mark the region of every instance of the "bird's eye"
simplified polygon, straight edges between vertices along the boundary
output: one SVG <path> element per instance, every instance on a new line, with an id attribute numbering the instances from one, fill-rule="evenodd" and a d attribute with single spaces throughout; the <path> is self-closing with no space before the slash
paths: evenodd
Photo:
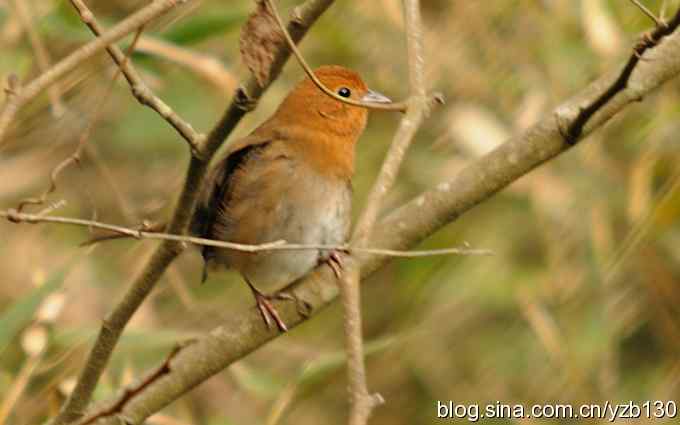
<path id="1" fill-rule="evenodd" d="M 351 96 L 351 90 L 346 87 L 342 87 L 337 91 L 338 95 L 339 95 L 343 97 L 348 98 Z"/>

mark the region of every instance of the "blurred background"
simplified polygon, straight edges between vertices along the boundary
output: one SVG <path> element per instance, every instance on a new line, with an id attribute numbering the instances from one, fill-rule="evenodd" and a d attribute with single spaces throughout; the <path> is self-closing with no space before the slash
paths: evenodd
<path id="1" fill-rule="evenodd" d="M 386 398 L 370 424 L 436 424 L 436 401 L 513 404 L 618 402 L 680 399 L 680 146 L 680 81 L 674 81 L 623 113 L 575 149 L 535 171 L 429 238 L 420 248 L 470 245 L 495 251 L 492 257 L 441 257 L 395 260 L 365 283 L 363 294 L 370 388 Z M 448 104 L 435 110 L 416 138 L 385 211 L 454 176 L 461 168 L 532 124 L 580 89 L 627 58 L 635 42 L 653 23 L 628 0 L 495 0 L 491 1 L 423 0 L 430 87 L 444 93 Z M 45 204 L 27 209 L 136 227 L 144 220 L 164 219 L 179 189 L 188 158 L 186 144 L 156 113 L 137 104 L 132 95 L 104 53 L 68 75 L 54 89 L 24 107 L 0 150 L 0 209 L 13 208 L 23 198 L 40 196 L 49 186 L 51 170 L 80 147 L 82 161 L 63 170 Z M 86 248 L 77 246 L 89 237 L 88 229 L 53 225 L 13 224 L 2 220 L 0 230 L 0 424 L 36 424 L 53 414 L 73 384 L 101 320 L 145 261 L 156 242 L 121 240 Z M 320 315 L 229 368 L 149 420 L 149 424 L 344 424 L 347 407 L 340 305 L 333 305 Z M 252 1 L 190 1 L 147 27 L 132 57 L 145 82 L 195 128 L 206 132 L 220 115 L 238 82 L 249 75 L 238 54 L 239 29 L 254 6 Z M 175 262 L 129 326 L 95 395 L 103 400 L 162 360 L 174 343 L 210 331 L 219 321 L 252 305 L 251 295 L 236 274 L 216 274 L 200 286 L 201 260 L 197 250 L 189 249 Z M 400 0 L 338 1 L 315 25 L 301 46 L 311 65 L 340 64 L 359 70 L 370 86 L 398 100 L 407 95 L 407 73 Z M 15 73 L 25 82 L 93 37 L 66 1 L 0 0 L 0 77 Z M 354 215 L 360 211 L 400 118 L 398 114 L 373 113 L 358 149 Z M 233 136 L 245 135 L 270 114 L 302 72 L 293 60 L 254 111 L 243 120 Z M 107 29 L 148 2 L 140 0 L 87 1 Z M 680 0 L 642 1 L 658 15 L 672 16 L 680 5 Z M 496 424 L 578 423 L 553 420 L 481 422 Z M 283 1 L 286 13 L 295 1 Z"/>

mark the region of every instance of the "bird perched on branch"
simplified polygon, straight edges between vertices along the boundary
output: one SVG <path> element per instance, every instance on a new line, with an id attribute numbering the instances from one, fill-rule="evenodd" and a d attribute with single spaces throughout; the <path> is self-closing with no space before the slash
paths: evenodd
<path id="1" fill-rule="evenodd" d="M 247 244 L 260 244 L 280 240 L 290 243 L 336 245 L 345 243 L 350 227 L 351 199 L 351 180 L 354 170 L 355 145 L 365 128 L 368 112 L 366 108 L 344 104 L 324 93 L 307 77 L 295 86 L 271 117 L 248 136 L 232 143 L 224 159 L 214 168 L 197 213 L 198 235 L 207 238 Z M 247 252 L 209 247 L 203 247 L 206 270 L 221 266 L 238 271 L 252 290 L 259 310 L 268 328 L 274 321 L 282 332 L 287 329 L 270 300 L 291 297 L 281 293 L 265 294 L 258 288 L 266 287 L 277 290 L 303 276 L 321 262 L 330 262 L 337 272 L 337 253 L 320 250 L 302 250 Z M 340 96 L 370 102 L 386 103 L 391 101 L 379 93 L 369 90 L 357 73 L 339 66 L 323 66 L 314 71 L 322 83 Z"/>

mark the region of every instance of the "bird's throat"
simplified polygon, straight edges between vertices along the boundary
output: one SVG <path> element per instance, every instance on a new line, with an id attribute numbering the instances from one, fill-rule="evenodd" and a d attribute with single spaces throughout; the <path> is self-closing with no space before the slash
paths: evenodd
<path id="1" fill-rule="evenodd" d="M 321 175 L 327 175 L 346 180 L 351 179 L 354 171 L 354 149 L 356 141 L 348 137 L 340 137 L 323 132 L 313 131 L 305 131 L 304 134 L 300 134 L 293 143 L 301 156 L 305 157 L 310 165 L 316 169 Z"/>

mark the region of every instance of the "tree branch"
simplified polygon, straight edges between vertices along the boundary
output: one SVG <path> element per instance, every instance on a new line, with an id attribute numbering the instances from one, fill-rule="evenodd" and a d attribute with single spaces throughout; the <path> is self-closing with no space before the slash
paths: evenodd
<path id="1" fill-rule="evenodd" d="M 163 241 L 155 250 L 139 275 L 135 278 L 123 298 L 105 318 L 93 347 L 78 378 L 77 385 L 53 423 L 56 425 L 63 425 L 78 420 L 89 403 L 95 388 L 127 323 L 154 287 L 167 267 L 182 252 L 182 243 L 175 241 Z M 183 187 L 174 209 L 167 231 L 171 234 L 186 234 L 198 202 L 198 198 L 207 176 L 209 163 L 223 142 L 248 111 L 252 109 L 257 101 L 272 81 L 276 79 L 290 54 L 288 49 L 282 49 L 275 54 L 269 81 L 262 88 L 253 77 L 242 87 L 238 89 L 222 117 L 210 132 L 206 139 L 197 148 L 197 152 L 190 159 Z M 296 8 L 295 17 L 288 25 L 288 30 L 295 41 L 299 42 L 319 16 L 332 4 L 334 0 L 309 0 Z M 101 44 L 106 39 L 108 43 L 118 40 L 114 37 L 105 35 L 92 42 Z M 168 2 L 158 0 L 142 10 L 146 10 L 155 5 Z M 106 34 L 110 33 L 123 24 L 119 24 Z"/>
<path id="2" fill-rule="evenodd" d="M 634 48 L 632 54 L 620 73 L 617 79 L 594 101 L 585 107 L 581 108 L 576 118 L 567 128 L 565 135 L 569 143 L 574 144 L 580 135 L 584 127 L 593 116 L 596 113 L 606 104 L 627 87 L 632 74 L 646 51 L 656 46 L 662 38 L 674 32 L 680 23 L 680 10 L 667 25 L 665 22 L 658 26 L 652 31 L 643 35 L 642 38 Z"/>
<path id="3" fill-rule="evenodd" d="M 78 226 L 109 231 L 121 235 L 138 239 L 147 239 L 179 242 L 205 246 L 230 249 L 245 252 L 251 252 L 293 250 L 350 250 L 350 245 L 304 244 L 288 243 L 284 240 L 280 240 L 256 245 L 252 245 L 211 239 L 150 231 L 142 229 L 135 229 L 89 220 L 75 218 L 45 215 L 51 212 L 53 208 L 49 208 L 37 214 L 31 214 L 23 213 L 17 210 L 0 210 L 0 217 L 6 218 L 13 223 L 49 223 Z M 365 254 L 381 255 L 391 257 L 409 258 L 444 255 L 492 255 L 491 251 L 482 249 L 452 248 L 404 251 L 365 247 L 351 248 L 353 252 Z"/>
<path id="4" fill-rule="evenodd" d="M 109 54 L 127 80 L 133 95 L 137 99 L 140 104 L 147 106 L 155 111 L 173 127 L 188 143 L 193 153 L 197 153 L 197 147 L 204 136 L 196 132 L 190 124 L 184 120 L 169 106 L 153 93 L 143 81 L 131 62 L 128 56 L 121 51 L 116 45 L 112 44 L 105 48 Z M 90 29 L 95 36 L 101 37 L 103 31 L 92 12 L 87 7 L 82 0 L 69 0 L 78 12 L 81 19 Z"/>
<path id="5" fill-rule="evenodd" d="M 47 202 L 48 196 L 57 190 L 57 181 L 62 172 L 72 165 L 80 165 L 81 158 L 92 131 L 99 119 L 106 101 L 114 87 L 118 76 L 120 72 L 120 68 L 114 75 L 104 94 L 101 98 L 102 99 L 95 108 L 91 118 L 79 138 L 75 152 L 55 166 L 50 174 L 50 183 L 38 198 L 33 197 L 22 200 L 17 207 L 17 212 L 21 213 L 26 205 L 42 205 Z M 141 34 L 143 27 L 140 27 L 135 34 L 133 41 L 127 49 L 127 53 L 123 55 L 123 59 L 122 64 L 126 62 L 128 58 L 132 53 Z"/>
<path id="6" fill-rule="evenodd" d="M 102 36 L 81 47 L 60 61 L 47 71 L 26 85 L 14 96 L 8 96 L 3 107 L 0 111 L 0 146 L 2 144 L 6 131 L 19 109 L 43 91 L 54 84 L 62 77 L 99 52 L 109 45 L 121 39 L 157 17 L 165 13 L 178 4 L 187 0 L 155 0 L 149 5 L 139 10 L 109 30 Z"/>
<path id="7" fill-rule="evenodd" d="M 29 7 L 28 2 L 23 0 L 14 0 L 14 8 L 21 23 L 28 37 L 33 50 L 38 68 L 41 72 L 47 71 L 50 65 L 50 56 L 33 21 Z M 57 84 L 48 88 L 48 95 L 50 100 L 53 116 L 58 117 L 62 115 L 65 109 L 61 98 L 61 91 Z"/>
<path id="8" fill-rule="evenodd" d="M 429 109 L 424 76 L 424 60 L 419 0 L 406 0 L 404 4 L 411 94 L 408 101 L 388 104 L 368 103 L 341 97 L 328 88 L 320 81 L 297 48 L 284 26 L 273 0 L 265 0 L 265 5 L 269 7 L 297 61 L 316 86 L 327 95 L 343 103 L 370 109 L 400 111 L 407 112 L 402 120 L 380 174 L 369 198 L 366 209 L 360 218 L 352 243 L 358 249 L 365 247 L 368 242 L 371 230 L 382 202 L 382 198 L 389 190 L 395 181 L 398 170 L 411 141 Z M 355 261 L 349 258 L 344 265 L 339 281 L 344 313 L 344 329 L 348 361 L 348 388 L 350 403 L 349 425 L 365 425 L 373 408 L 384 401 L 379 394 L 369 394 L 366 379 L 363 345 L 359 282 L 359 271 Z"/>
<path id="9" fill-rule="evenodd" d="M 450 181 L 441 183 L 401 207 L 382 220 L 371 238 L 376 245 L 397 249 L 405 249 L 416 244 L 543 163 L 565 152 L 573 146 L 565 140 L 564 129 L 574 122 L 580 110 L 594 102 L 615 83 L 622 71 L 617 71 L 600 78 L 535 125 L 464 168 Z M 252 308 L 246 312 L 239 312 L 180 352 L 169 365 L 169 371 L 134 396 L 116 415 L 100 419 L 102 424 L 116 424 L 123 418 L 134 424 L 139 423 L 223 369 L 278 336 L 277 332 L 266 328 L 256 310 Z M 656 47 L 645 52 L 645 60 L 638 63 L 625 87 L 600 108 L 585 125 L 579 137 L 583 138 L 601 126 L 631 103 L 635 102 L 680 73 L 680 35 L 674 32 Z M 288 288 L 293 295 L 310 304 L 312 316 L 338 296 L 335 278 L 329 268 L 322 266 Z M 361 267 L 361 275 L 364 279 L 387 262 L 385 256 L 357 255 L 356 259 Z M 305 320 L 289 302 L 276 305 L 282 318 L 291 328 Z"/>
<path id="10" fill-rule="evenodd" d="M 405 34 L 406 32 L 409 70 L 409 83 L 410 93 L 407 110 L 400 123 L 377 179 L 369 195 L 366 208 L 360 216 L 350 244 L 359 248 L 367 246 L 371 238 L 372 230 L 385 196 L 393 186 L 406 153 L 417 131 L 421 125 L 429 109 L 424 72 L 423 32 L 420 11 L 420 0 L 404 0 Z M 340 292 L 345 315 L 344 326 L 348 360 L 347 364 L 351 410 L 348 424 L 353 425 L 365 425 L 374 407 L 383 401 L 378 394 L 371 395 L 368 390 L 365 369 L 362 330 L 360 291 L 360 271 L 357 261 L 349 261 L 340 282 Z"/>
<path id="11" fill-rule="evenodd" d="M 407 102 L 394 102 L 388 103 L 366 102 L 343 97 L 339 95 L 332 90 L 325 86 L 312 70 L 295 44 L 285 27 L 273 0 L 265 0 L 267 7 L 269 7 L 274 17 L 281 29 L 285 39 L 288 45 L 302 69 L 314 84 L 323 92 L 330 97 L 342 103 L 374 110 L 395 111 L 404 112 L 407 108 Z"/>
<path id="12" fill-rule="evenodd" d="M 189 69 L 194 74 L 202 78 L 208 82 L 221 92 L 232 92 L 236 87 L 239 82 L 233 74 L 220 59 L 209 54 L 193 50 L 185 46 L 180 46 L 156 37 L 146 35 L 141 37 L 136 50 L 142 52 L 155 56 L 161 57 L 169 61 Z"/>
<path id="13" fill-rule="evenodd" d="M 664 20 L 660 19 L 645 6 L 638 1 L 640 0 L 630 0 L 640 11 L 648 17 L 655 23 L 657 27 L 664 27 L 665 25 Z"/>

